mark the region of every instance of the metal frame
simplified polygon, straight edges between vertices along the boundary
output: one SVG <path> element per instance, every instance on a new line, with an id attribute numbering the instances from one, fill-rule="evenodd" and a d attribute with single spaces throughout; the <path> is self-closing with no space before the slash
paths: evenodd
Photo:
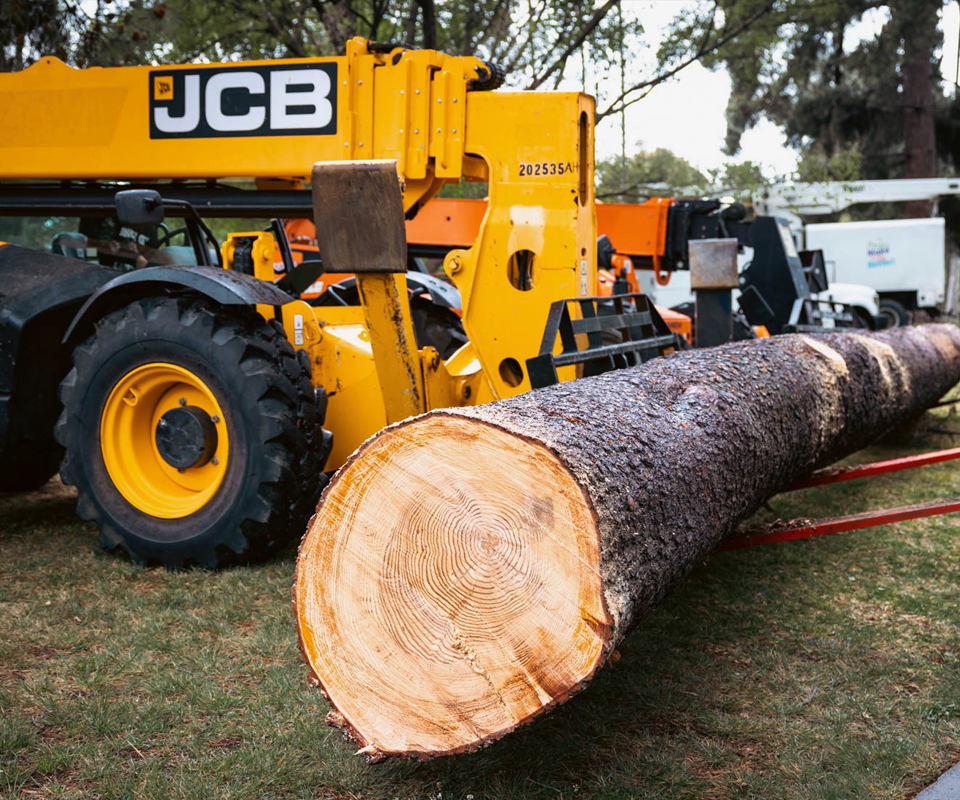
<path id="1" fill-rule="evenodd" d="M 53 185 L 48 182 L 39 184 L 29 183 L 0 183 L 0 216 L 75 215 L 83 214 L 112 216 L 115 212 L 114 194 L 123 189 L 151 189 L 159 192 L 165 201 L 184 201 L 189 203 L 203 216 L 209 218 L 312 218 L 312 194 L 304 190 L 271 190 L 247 189 L 210 182 L 163 182 L 122 184 L 69 182 Z"/>
<path id="2" fill-rule="evenodd" d="M 920 518 L 960 512 L 960 497 L 921 504 L 869 511 L 839 517 L 815 519 L 779 520 L 763 525 L 741 530 L 738 535 L 719 546 L 718 551 L 728 551 L 849 531 Z M 896 472 L 960 459 L 960 447 L 895 459 L 824 470 L 787 487 L 784 492 Z"/>
<path id="3" fill-rule="evenodd" d="M 584 363 L 584 377 L 600 374 L 608 370 L 638 365 L 659 356 L 686 348 L 685 344 L 676 333 L 671 332 L 647 296 L 641 293 L 616 295 L 611 297 L 588 297 L 557 301 L 552 303 L 538 355 L 525 361 L 532 388 L 542 388 L 560 382 L 556 368 Z M 604 344 L 603 331 L 618 331 L 622 338 L 621 342 Z M 553 354 L 558 335 L 562 346 L 561 354 Z M 579 306 L 578 318 L 571 313 L 571 306 Z M 586 347 L 580 346 L 585 337 Z"/>
<path id="4" fill-rule="evenodd" d="M 829 332 L 837 328 L 857 328 L 861 327 L 850 306 L 836 301 L 820 300 L 814 300 L 808 297 L 795 299 L 789 322 L 784 327 L 784 332 L 796 333 L 807 332 Z M 834 321 L 834 326 L 829 328 L 824 326 L 824 321 L 829 319 Z"/>

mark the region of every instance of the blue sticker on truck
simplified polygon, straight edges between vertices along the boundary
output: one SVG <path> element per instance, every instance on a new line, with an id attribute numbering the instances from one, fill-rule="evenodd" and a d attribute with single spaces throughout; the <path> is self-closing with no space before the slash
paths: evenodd
<path id="1" fill-rule="evenodd" d="M 325 63 L 156 70 L 150 72 L 150 139 L 158 139 L 309 135 L 336 134 L 337 112 L 337 63 Z"/>

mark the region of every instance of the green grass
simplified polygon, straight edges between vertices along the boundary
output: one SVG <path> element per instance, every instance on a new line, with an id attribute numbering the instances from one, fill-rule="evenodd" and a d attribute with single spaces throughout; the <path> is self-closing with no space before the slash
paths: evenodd
<path id="1" fill-rule="evenodd" d="M 0 501 L 0 797 L 155 797 L 484 798 L 906 798 L 960 758 L 960 517 L 941 517 L 848 534 L 716 555 L 694 572 L 689 581 L 635 631 L 586 692 L 553 713 L 477 754 L 421 764 L 394 762 L 368 767 L 324 720 L 328 705 L 305 681 L 291 610 L 292 548 L 269 565 L 214 574 L 143 570 L 99 551 L 95 533 L 74 517 L 72 494 L 54 481 L 41 491 Z M 777 516 L 817 516 L 960 495 L 960 471 L 947 463 L 910 473 L 785 495 L 771 502 Z M 952 444 L 948 438 L 928 438 L 875 447 L 857 457 L 875 459 Z"/>

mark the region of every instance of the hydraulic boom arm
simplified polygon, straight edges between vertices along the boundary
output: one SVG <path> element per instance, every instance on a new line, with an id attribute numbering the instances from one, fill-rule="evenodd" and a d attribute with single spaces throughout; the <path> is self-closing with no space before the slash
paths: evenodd
<path id="1" fill-rule="evenodd" d="M 918 179 L 870 180 L 863 181 L 798 183 L 780 187 L 768 187 L 751 199 L 757 215 L 763 215 L 787 217 L 793 222 L 803 215 L 822 215 L 836 213 L 856 204 L 884 202 L 900 202 L 935 199 L 940 196 L 960 194 L 960 179 Z"/>

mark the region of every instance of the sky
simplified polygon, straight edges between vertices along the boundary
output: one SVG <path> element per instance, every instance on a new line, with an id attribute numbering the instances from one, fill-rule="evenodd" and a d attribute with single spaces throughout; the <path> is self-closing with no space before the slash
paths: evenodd
<path id="1" fill-rule="evenodd" d="M 766 177 L 788 176 L 796 169 L 797 153 L 787 146 L 781 130 L 769 121 L 762 121 L 743 136 L 741 154 L 732 160 L 722 153 L 725 131 L 725 110 L 730 91 L 730 81 L 725 71 L 712 72 L 694 63 L 673 79 L 658 86 L 645 98 L 628 109 L 626 117 L 627 153 L 635 152 L 638 140 L 643 151 L 665 146 L 703 171 L 716 168 L 726 161 L 742 162 L 748 160 L 760 163 Z M 627 76 L 627 85 L 655 74 L 654 54 L 667 25 L 683 7 L 693 5 L 687 0 L 624 0 L 624 13 L 643 23 L 645 48 Z M 941 28 L 944 33 L 941 70 L 947 82 L 947 90 L 952 91 L 956 74 L 960 23 L 960 2 L 951 0 L 945 3 L 941 16 Z M 596 135 L 598 160 L 621 153 L 621 119 L 619 115 L 600 121 Z M 853 33 L 861 39 L 872 38 L 883 24 L 885 14 L 881 11 L 861 20 Z M 586 91 L 596 94 L 598 80 L 588 74 Z M 607 76 L 610 93 L 619 87 L 620 75 Z M 566 81 L 562 88 L 580 88 L 581 75 Z"/>

